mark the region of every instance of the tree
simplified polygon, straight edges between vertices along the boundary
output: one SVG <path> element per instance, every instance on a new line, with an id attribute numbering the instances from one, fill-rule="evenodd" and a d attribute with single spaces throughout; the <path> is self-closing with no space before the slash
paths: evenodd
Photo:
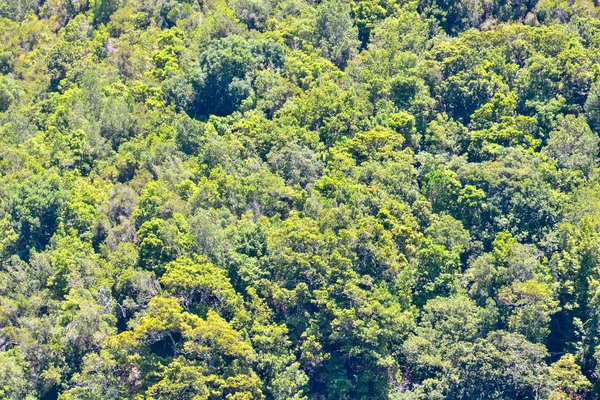
<path id="1" fill-rule="evenodd" d="M 550 137 L 546 146 L 543 150 L 545 154 L 555 159 L 557 164 L 560 168 L 564 168 L 580 170 L 587 175 L 595 165 L 595 160 L 598 154 L 598 148 L 599 140 L 597 135 L 592 132 L 584 118 L 568 115 L 563 119 L 559 120 L 557 129 L 550 133 Z"/>
<path id="2" fill-rule="evenodd" d="M 242 101 L 250 96 L 252 89 L 250 83 L 250 74 L 256 70 L 268 67 L 280 68 L 284 62 L 285 56 L 282 48 L 278 43 L 271 41 L 247 41 L 239 36 L 230 36 L 230 37 L 216 41 L 201 54 L 198 61 L 198 68 L 194 70 L 192 75 L 195 92 L 195 114 L 201 116 L 207 116 L 211 114 L 222 115 L 228 115 L 236 109 Z"/>
<path id="3" fill-rule="evenodd" d="M 359 45 L 357 28 L 353 27 L 353 23 L 350 13 L 350 8 L 347 3 L 337 0 L 325 0 L 317 8 L 316 24 L 317 38 L 317 44 L 321 49 L 323 56 L 329 59 L 342 69 L 346 64 L 355 54 Z"/>
<path id="4" fill-rule="evenodd" d="M 159 280 L 167 292 L 178 297 L 181 304 L 187 309 L 199 307 L 204 308 L 214 307 L 217 312 L 233 315 L 241 308 L 241 299 L 230 284 L 225 271 L 209 263 L 205 259 L 199 258 L 195 261 L 185 257 L 181 257 L 166 265 L 164 274 Z"/>
<path id="5" fill-rule="evenodd" d="M 498 298 L 501 305 L 509 306 L 514 309 L 509 319 L 509 328 L 522 334 L 532 342 L 537 343 L 543 342 L 550 332 L 549 328 L 550 316 L 554 313 L 558 311 L 558 301 L 554 300 L 551 289 L 549 285 L 533 281 L 514 283 L 510 288 L 506 288 L 499 293 Z"/>
<path id="6" fill-rule="evenodd" d="M 119 9 L 122 5 L 121 0 L 98 0 L 93 3 L 94 5 L 93 7 L 94 23 L 97 24 L 107 23 L 113 13 Z"/>

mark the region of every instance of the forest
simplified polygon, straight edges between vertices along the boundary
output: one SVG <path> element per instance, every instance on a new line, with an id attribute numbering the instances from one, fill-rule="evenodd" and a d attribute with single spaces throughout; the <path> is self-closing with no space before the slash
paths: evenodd
<path id="1" fill-rule="evenodd" d="M 584 400 L 600 398 L 600 5 L 591 0 L 0 0 L 0 399 L 15 400 L 444 400 Z"/>

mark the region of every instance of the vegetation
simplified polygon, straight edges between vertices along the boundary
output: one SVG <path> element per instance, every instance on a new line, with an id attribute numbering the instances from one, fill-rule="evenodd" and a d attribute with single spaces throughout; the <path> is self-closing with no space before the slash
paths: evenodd
<path id="1" fill-rule="evenodd" d="M 600 10 L 592 1 L 372 0 L 0 0 L 0 399 L 196 399 L 263 400 L 354 399 L 590 399 L 600 397 Z"/>

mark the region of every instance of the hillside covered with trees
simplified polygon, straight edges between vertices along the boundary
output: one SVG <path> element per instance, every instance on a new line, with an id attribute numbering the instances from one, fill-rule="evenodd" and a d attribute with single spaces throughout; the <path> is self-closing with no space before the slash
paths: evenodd
<path id="1" fill-rule="evenodd" d="M 14 400 L 147 400 L 536 399 L 599 399 L 600 395 L 600 7 L 586 0 L 0 0 L 0 398 Z"/>

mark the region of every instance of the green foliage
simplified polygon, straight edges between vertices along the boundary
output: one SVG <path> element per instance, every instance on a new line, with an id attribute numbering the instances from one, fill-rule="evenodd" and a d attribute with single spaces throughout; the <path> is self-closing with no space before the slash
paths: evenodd
<path id="1" fill-rule="evenodd" d="M 206 1 L 176 0 L 0 0 L 0 399 L 204 399 L 208 400 L 409 399 L 592 399 L 600 397 L 600 187 L 598 162 L 600 123 L 600 11 L 592 1 L 370 0 L 256 0 Z"/>
<path id="2" fill-rule="evenodd" d="M 587 124 L 582 118 L 575 119 L 571 114 L 564 119 L 558 122 L 556 130 L 550 133 L 547 145 L 544 149 L 545 154 L 555 160 L 559 168 L 563 168 L 581 170 L 587 175 L 595 165 L 599 149 L 598 144 L 599 140 L 596 134 L 593 133 Z"/>
<path id="3" fill-rule="evenodd" d="M 324 57 L 328 58 L 337 65 L 341 67 L 345 66 L 349 59 L 353 57 L 359 44 L 357 30 L 353 26 L 353 22 L 350 15 L 350 8 L 347 3 L 337 0 L 326 0 L 317 7 L 316 23 L 317 41 L 317 46 L 321 48 L 321 51 Z"/>

